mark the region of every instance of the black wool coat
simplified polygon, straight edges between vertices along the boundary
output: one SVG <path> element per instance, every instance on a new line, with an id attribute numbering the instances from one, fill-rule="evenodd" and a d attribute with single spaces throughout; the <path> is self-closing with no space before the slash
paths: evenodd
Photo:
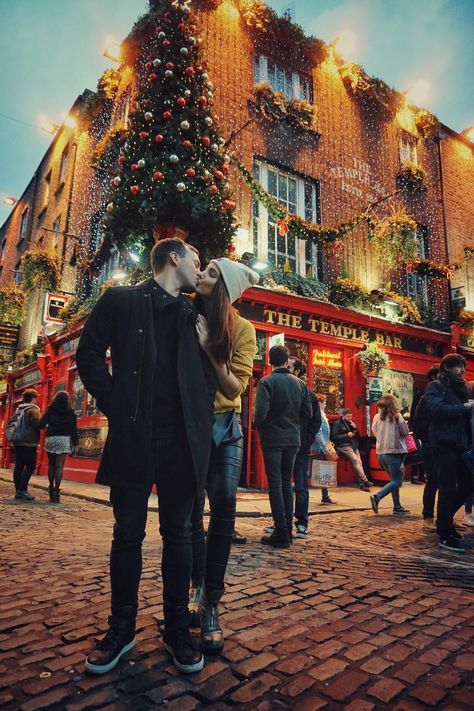
<path id="1" fill-rule="evenodd" d="M 98 407 L 108 417 L 109 429 L 96 479 L 97 483 L 145 488 L 152 482 L 156 463 L 153 456 L 152 421 L 152 402 L 156 355 L 154 331 L 153 290 L 157 286 L 155 280 L 151 278 L 135 287 L 115 287 L 107 290 L 94 307 L 85 325 L 76 354 L 78 372 L 87 390 L 96 398 Z M 179 390 L 187 438 L 190 447 L 198 493 L 203 489 L 208 470 L 216 381 L 215 372 L 207 357 L 199 346 L 195 329 L 196 312 L 190 299 L 182 297 L 176 325 L 179 333 L 177 359 Z M 106 359 L 109 347 L 111 351 L 112 373 L 108 369 Z"/>
<path id="2" fill-rule="evenodd" d="M 427 384 L 424 396 L 431 419 L 428 428 L 429 440 L 430 444 L 448 446 L 461 450 L 466 448 L 469 444 L 470 429 L 469 424 L 470 411 L 467 410 L 452 388 L 437 380 Z"/>

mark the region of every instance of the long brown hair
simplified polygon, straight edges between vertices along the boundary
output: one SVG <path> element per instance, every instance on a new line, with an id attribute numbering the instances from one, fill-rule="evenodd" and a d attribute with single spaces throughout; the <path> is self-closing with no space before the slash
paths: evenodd
<path id="1" fill-rule="evenodd" d="M 389 422 L 393 422 L 397 419 L 399 412 L 397 399 L 391 394 L 384 394 L 378 402 L 377 406 L 380 412 L 380 416 L 381 420 L 385 420 L 388 418 Z"/>
<path id="2" fill-rule="evenodd" d="M 207 300 L 205 314 L 208 322 L 209 330 L 209 338 L 208 345 L 211 356 L 219 363 L 229 363 L 231 356 L 237 311 L 232 307 L 222 275 L 219 275 L 214 287 L 211 298 Z"/>

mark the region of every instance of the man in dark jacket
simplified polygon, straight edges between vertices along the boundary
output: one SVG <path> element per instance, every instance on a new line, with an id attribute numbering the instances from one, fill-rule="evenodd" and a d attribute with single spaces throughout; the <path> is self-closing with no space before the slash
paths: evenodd
<path id="1" fill-rule="evenodd" d="M 353 466 L 357 475 L 360 487 L 364 491 L 369 491 L 372 483 L 367 477 L 364 470 L 359 450 L 358 443 L 359 432 L 357 427 L 353 421 L 353 412 L 349 409 L 345 409 L 341 417 L 331 424 L 331 438 L 336 448 L 337 453 L 349 461 Z"/>
<path id="2" fill-rule="evenodd" d="M 27 426 L 22 440 L 14 442 L 15 456 L 15 465 L 13 474 L 15 489 L 15 499 L 29 501 L 34 501 L 34 497 L 28 492 L 28 487 L 29 481 L 36 467 L 37 451 L 40 435 L 37 425 L 41 415 L 40 410 L 36 404 L 38 393 L 34 388 L 27 388 L 23 394 L 23 400 L 16 410 L 19 415 L 24 411 L 25 426 Z"/>
<path id="3" fill-rule="evenodd" d="M 110 485 L 115 521 L 110 563 L 112 600 L 109 632 L 88 657 L 85 668 L 94 673 L 104 673 L 115 667 L 121 656 L 133 647 L 141 570 L 141 547 L 145 532 L 148 499 L 152 485 L 156 483 L 159 500 L 160 531 L 163 541 L 162 566 L 165 646 L 178 670 L 187 673 L 199 671 L 204 663 L 198 643 L 189 634 L 188 595 L 192 562 L 190 521 L 196 497 L 202 490 L 208 469 L 215 390 L 214 371 L 198 343 L 195 325 L 196 315 L 193 306 L 180 292 L 194 290 L 200 266 L 198 253 L 178 238 L 161 240 L 150 253 L 154 277 L 135 287 L 112 288 L 105 292 L 92 311 L 84 328 L 76 355 L 78 370 L 83 383 L 109 421 L 109 430 L 97 476 L 97 482 Z M 107 350 L 111 348 L 112 374 L 107 363 Z"/>
<path id="4" fill-rule="evenodd" d="M 430 422 L 428 428 L 428 437 L 432 450 L 438 483 L 437 526 L 440 547 L 460 554 L 465 550 L 462 545 L 462 537 L 454 527 L 453 518 L 455 514 L 473 492 L 472 476 L 463 459 L 463 453 L 471 443 L 471 427 L 473 414 L 474 400 L 470 399 L 464 375 L 466 361 L 460 354 L 448 354 L 442 358 L 439 368 L 438 379 L 426 385 L 424 396 L 430 415 Z"/>
<path id="5" fill-rule="evenodd" d="M 313 392 L 306 386 L 312 409 L 312 414 L 310 418 L 301 421 L 300 430 L 300 437 L 301 443 L 294 464 L 293 475 L 295 491 L 295 504 L 296 538 L 306 538 L 308 531 L 309 492 L 308 485 L 309 454 L 316 435 L 321 426 L 321 412 L 318 400 Z M 301 380 L 306 374 L 306 366 L 298 359 L 290 357 L 288 368 L 290 372 Z"/>
<path id="6" fill-rule="evenodd" d="M 301 422 L 310 418 L 312 413 L 308 390 L 304 383 L 289 372 L 288 366 L 289 352 L 285 346 L 273 346 L 269 352 L 269 360 L 272 367 L 272 374 L 260 380 L 258 384 L 255 403 L 254 422 L 259 432 L 269 489 L 269 495 L 274 525 L 274 529 L 271 535 L 262 537 L 261 542 L 279 548 L 287 548 L 291 541 L 293 510 L 293 497 L 291 487 L 291 477 L 296 456 L 301 443 L 300 436 Z"/>

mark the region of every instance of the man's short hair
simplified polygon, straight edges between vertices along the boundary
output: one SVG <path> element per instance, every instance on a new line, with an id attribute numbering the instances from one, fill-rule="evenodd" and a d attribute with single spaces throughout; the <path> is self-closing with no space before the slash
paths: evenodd
<path id="1" fill-rule="evenodd" d="M 38 397 L 38 392 L 37 390 L 33 388 L 28 388 L 30 389 L 26 389 L 23 393 L 23 401 L 26 403 L 30 403 L 34 399 Z"/>
<path id="2" fill-rule="evenodd" d="M 306 368 L 303 362 L 300 360 L 296 358 L 292 358 L 293 362 L 293 369 L 296 370 L 301 377 L 305 376 L 307 372 Z"/>
<path id="3" fill-rule="evenodd" d="M 156 243 L 152 249 L 150 255 L 151 264 L 153 273 L 156 274 L 162 271 L 167 265 L 169 256 L 172 252 L 176 252 L 180 257 L 184 257 L 187 250 L 193 250 L 199 257 L 199 253 L 197 249 L 194 245 L 186 243 L 181 239 L 177 237 L 163 239 Z"/>
<path id="4" fill-rule="evenodd" d="M 272 366 L 276 367 L 280 367 L 284 365 L 288 360 L 290 355 L 287 347 L 279 345 L 270 348 L 269 353 L 269 361 Z"/>
<path id="5" fill-rule="evenodd" d="M 457 366 L 466 366 L 466 359 L 459 354 L 446 354 L 442 359 L 440 363 L 439 370 L 444 371 L 449 370 Z"/>
<path id="6" fill-rule="evenodd" d="M 345 415 L 349 414 L 353 414 L 353 412 L 351 408 L 346 408 L 344 409 L 342 414 Z"/>
<path id="7" fill-rule="evenodd" d="M 439 371 L 439 366 L 432 366 L 432 367 L 428 369 L 426 375 L 429 381 L 432 381 L 436 379 Z"/>

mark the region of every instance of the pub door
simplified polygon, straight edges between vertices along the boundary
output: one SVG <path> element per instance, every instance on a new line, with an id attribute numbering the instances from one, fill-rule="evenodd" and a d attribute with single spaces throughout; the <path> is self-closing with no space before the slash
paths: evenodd
<path id="1" fill-rule="evenodd" d="M 264 368 L 263 364 L 256 363 L 246 391 L 242 396 L 242 414 L 241 416 L 244 435 L 244 457 L 240 485 L 244 487 L 261 489 L 267 488 L 267 484 L 262 452 L 257 431 L 252 426 L 252 420 L 256 390 L 258 382 L 264 375 Z"/>

